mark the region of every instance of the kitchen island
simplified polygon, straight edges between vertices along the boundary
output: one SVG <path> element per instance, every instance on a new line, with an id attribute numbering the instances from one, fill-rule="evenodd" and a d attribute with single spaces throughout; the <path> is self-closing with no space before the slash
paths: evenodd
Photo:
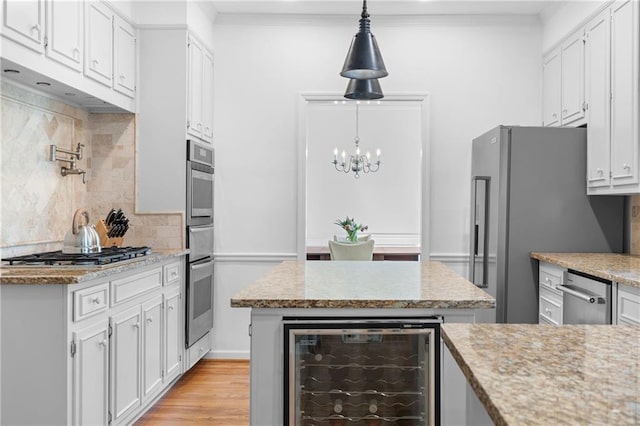
<path id="1" fill-rule="evenodd" d="M 251 307 L 251 425 L 284 425 L 284 361 L 288 354 L 284 353 L 284 320 L 333 319 L 337 321 L 346 321 L 364 318 L 417 318 L 440 317 L 446 322 L 474 323 L 477 311 L 495 308 L 495 299 L 440 262 L 352 262 L 344 261 L 316 262 L 288 261 L 280 264 L 256 282 L 231 298 L 231 307 Z M 452 359 L 444 352 L 441 365 L 441 411 L 442 424 L 456 424 L 459 410 L 466 403 L 460 393 L 467 383 Z"/>
<path id="2" fill-rule="evenodd" d="M 518 324 L 443 324 L 443 339 L 493 423 L 497 425 L 555 425 L 559 424 L 582 425 L 640 425 L 640 328 L 636 326 L 594 325 L 568 325 L 562 326 Z M 476 420 L 475 425 L 485 424 Z M 480 419 L 482 414 L 473 418 Z"/>

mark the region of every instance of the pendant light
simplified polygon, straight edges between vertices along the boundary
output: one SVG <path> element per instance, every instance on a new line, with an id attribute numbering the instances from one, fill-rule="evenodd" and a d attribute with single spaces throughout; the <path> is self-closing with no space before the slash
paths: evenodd
<path id="1" fill-rule="evenodd" d="M 374 79 L 386 77 L 388 74 L 374 36 L 370 30 L 370 23 L 366 0 L 363 0 L 363 7 L 360 22 L 359 31 L 353 38 L 340 75 L 347 78 L 356 79 Z"/>
<path id="2" fill-rule="evenodd" d="M 351 79 L 348 84 L 344 97 L 349 99 L 362 100 L 380 99 L 384 96 L 378 79 Z"/>

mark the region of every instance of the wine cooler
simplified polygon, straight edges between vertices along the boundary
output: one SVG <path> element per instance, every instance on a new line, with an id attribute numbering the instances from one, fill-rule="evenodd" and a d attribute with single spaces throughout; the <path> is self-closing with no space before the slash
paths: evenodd
<path id="1" fill-rule="evenodd" d="M 284 325 L 285 383 L 284 412 L 285 426 L 346 426 L 351 425 L 374 426 L 417 426 L 436 425 L 440 423 L 440 331 L 441 317 L 392 319 L 386 318 L 285 318 Z"/>

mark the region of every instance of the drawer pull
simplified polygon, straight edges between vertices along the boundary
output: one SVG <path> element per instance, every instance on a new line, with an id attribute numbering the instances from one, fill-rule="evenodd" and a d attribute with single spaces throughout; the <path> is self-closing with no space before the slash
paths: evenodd
<path id="1" fill-rule="evenodd" d="M 170 310 L 174 310 L 174 306 L 173 305 L 169 305 L 168 308 Z"/>
<path id="2" fill-rule="evenodd" d="M 106 347 L 107 342 L 106 339 L 102 339 L 104 340 L 100 341 L 98 345 L 102 347 Z"/>
<path id="3" fill-rule="evenodd" d="M 92 300 L 91 302 L 96 305 L 100 304 L 100 299 L 97 297 L 93 299 Z"/>
<path id="4" fill-rule="evenodd" d="M 153 318 L 147 318 L 147 323 L 152 323 L 153 322 Z"/>

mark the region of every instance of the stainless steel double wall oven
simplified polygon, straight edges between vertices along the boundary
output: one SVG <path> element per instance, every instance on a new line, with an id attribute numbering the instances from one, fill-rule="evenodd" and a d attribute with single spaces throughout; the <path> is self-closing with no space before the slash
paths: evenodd
<path id="1" fill-rule="evenodd" d="M 213 248 L 214 229 L 213 224 L 214 170 L 214 149 L 209 145 L 198 141 L 187 140 L 187 203 L 186 207 L 187 243 L 189 254 L 187 258 L 186 311 L 186 348 L 190 347 L 203 336 L 213 328 L 214 279 Z"/>

